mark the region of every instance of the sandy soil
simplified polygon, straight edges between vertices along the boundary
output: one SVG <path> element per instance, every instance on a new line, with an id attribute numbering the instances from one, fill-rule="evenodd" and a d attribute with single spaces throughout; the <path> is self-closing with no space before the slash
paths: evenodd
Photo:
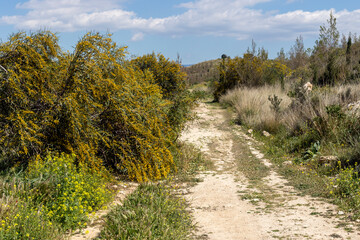
<path id="1" fill-rule="evenodd" d="M 345 222 L 347 228 L 354 229 L 350 232 L 343 227 L 337 227 L 344 214 L 334 206 L 320 200 L 307 196 L 301 196 L 295 189 L 287 185 L 287 181 L 277 174 L 273 166 L 256 147 L 258 143 L 250 136 L 242 132 L 241 128 L 235 126 L 226 128 L 226 118 L 225 110 L 204 104 L 200 104 L 197 109 L 198 119 L 190 124 L 180 139 L 198 146 L 213 162 L 216 169 L 209 172 L 204 172 L 199 175 L 201 182 L 187 190 L 186 198 L 190 201 L 192 211 L 198 227 L 197 235 L 199 239 L 318 239 L 360 239 L 360 233 L 357 229 L 358 223 Z M 249 185 L 249 181 L 236 169 L 236 159 L 233 147 L 234 135 L 244 141 L 253 157 L 260 159 L 262 163 L 270 168 L 270 174 L 263 179 L 263 183 L 272 193 L 274 204 L 270 206 L 261 199 L 252 199 L 242 200 L 241 194 L 248 193 L 258 193 L 262 191 Z"/>

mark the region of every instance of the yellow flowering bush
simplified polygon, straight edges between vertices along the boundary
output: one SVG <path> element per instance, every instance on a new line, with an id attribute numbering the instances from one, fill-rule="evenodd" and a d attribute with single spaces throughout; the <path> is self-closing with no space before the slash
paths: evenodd
<path id="1" fill-rule="evenodd" d="M 47 217 L 53 221 L 58 223 L 65 229 L 75 229 L 83 226 L 88 219 L 89 214 L 97 210 L 110 200 L 111 192 L 106 186 L 108 179 L 103 175 L 107 170 L 95 171 L 81 163 L 75 164 L 76 157 L 73 155 L 62 154 L 58 156 L 48 155 L 44 160 L 39 159 L 30 163 L 26 174 L 27 181 L 33 183 L 30 190 L 34 203 L 40 204 L 44 205 L 44 210 Z"/>
<path id="2" fill-rule="evenodd" d="M 129 61 L 125 60 L 126 48 L 117 46 L 108 35 L 104 36 L 96 33 L 88 33 L 78 42 L 73 53 L 63 52 L 59 46 L 56 35 L 46 30 L 31 34 L 21 33 L 12 35 L 8 41 L 0 44 L 0 119 L 0 164 L 10 167 L 17 163 L 24 165 L 39 158 L 44 158 L 49 150 L 53 152 L 75 154 L 78 162 L 87 163 L 91 168 L 100 170 L 103 164 L 135 180 L 142 181 L 161 178 L 167 176 L 174 164 L 170 149 L 186 117 L 188 103 L 192 102 L 186 97 L 176 97 L 184 92 L 184 78 L 179 65 L 166 59 L 162 56 L 150 57 L 153 67 L 145 68 L 138 65 L 140 61 Z"/>

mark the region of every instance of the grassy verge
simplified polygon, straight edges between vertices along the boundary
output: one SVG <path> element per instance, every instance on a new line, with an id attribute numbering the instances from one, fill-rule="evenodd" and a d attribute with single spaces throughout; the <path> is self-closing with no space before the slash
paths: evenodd
<path id="1" fill-rule="evenodd" d="M 197 182 L 196 175 L 199 171 L 211 169 L 213 167 L 213 163 L 205 158 L 202 152 L 192 145 L 184 142 L 179 142 L 177 146 L 178 148 L 177 154 L 175 154 L 175 160 L 176 170 L 173 175 L 176 180 L 182 182 Z"/>
<path id="2" fill-rule="evenodd" d="M 186 209 L 186 204 L 184 200 L 175 197 L 171 194 L 171 190 L 163 184 L 141 184 L 136 191 L 127 197 L 122 206 L 117 206 L 106 218 L 105 226 L 101 234 L 101 239 L 177 239 L 187 239 L 191 238 L 191 233 L 194 227 L 190 214 Z"/>

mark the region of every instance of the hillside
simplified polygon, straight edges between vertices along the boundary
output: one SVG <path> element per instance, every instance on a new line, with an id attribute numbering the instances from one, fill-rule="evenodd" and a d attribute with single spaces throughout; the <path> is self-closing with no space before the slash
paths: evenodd
<path id="1" fill-rule="evenodd" d="M 208 80 L 216 79 L 218 76 L 218 67 L 220 60 L 221 59 L 214 59 L 216 60 L 212 60 L 206 61 L 192 65 L 187 67 L 183 67 L 182 70 L 183 71 L 187 74 L 187 82 L 191 85 L 205 81 L 210 81 Z"/>

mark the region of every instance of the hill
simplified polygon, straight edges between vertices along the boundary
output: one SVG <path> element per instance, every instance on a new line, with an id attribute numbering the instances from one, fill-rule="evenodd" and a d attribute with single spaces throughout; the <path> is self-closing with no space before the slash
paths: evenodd
<path id="1" fill-rule="evenodd" d="M 216 60 L 212 60 L 206 61 L 192 65 L 187 67 L 183 67 L 182 70 L 183 71 L 187 74 L 187 82 L 192 85 L 198 83 L 205 81 L 209 81 L 209 80 L 217 78 L 218 74 L 218 69 L 217 67 L 220 61 L 220 59 L 214 59 Z"/>

